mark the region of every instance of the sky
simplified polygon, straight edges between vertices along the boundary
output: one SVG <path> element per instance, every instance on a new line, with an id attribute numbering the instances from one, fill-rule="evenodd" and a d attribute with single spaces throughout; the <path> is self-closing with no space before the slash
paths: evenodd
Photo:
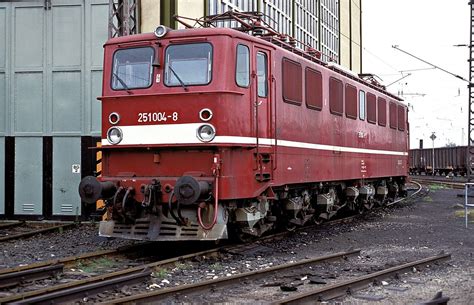
<path id="1" fill-rule="evenodd" d="M 373 73 L 380 77 L 384 85 L 394 84 L 387 87 L 388 91 L 400 96 L 409 107 L 410 139 L 410 148 L 418 148 L 420 139 L 424 140 L 424 148 L 431 148 L 433 143 L 430 137 L 433 131 L 436 136 L 434 143 L 435 147 L 443 147 L 451 143 L 458 145 L 467 145 L 468 115 L 468 92 L 467 83 L 411 57 L 393 48 L 392 45 L 397 45 L 401 49 L 466 79 L 469 77 L 469 49 L 465 47 L 456 47 L 452 45 L 470 44 L 470 7 L 467 0 L 453 0 L 449 1 L 433 0 L 399 0 L 395 1 L 381 0 L 362 0 L 362 21 L 363 73 Z M 409 73 L 412 74 L 401 80 L 396 81 Z"/>

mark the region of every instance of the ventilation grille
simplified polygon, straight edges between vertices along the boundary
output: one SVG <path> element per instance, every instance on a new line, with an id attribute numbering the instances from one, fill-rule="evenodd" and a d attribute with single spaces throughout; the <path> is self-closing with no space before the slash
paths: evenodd
<path id="1" fill-rule="evenodd" d="M 162 221 L 160 226 L 158 222 L 152 222 L 146 218 L 141 220 L 137 220 L 135 224 L 115 224 L 113 231 L 113 234 L 126 235 L 132 238 L 142 238 L 147 236 L 151 233 L 150 238 L 154 238 L 155 234 L 150 232 L 158 232 L 158 236 L 167 237 L 174 237 L 178 238 L 183 237 L 197 237 L 198 235 L 199 226 L 197 224 L 193 224 L 190 226 L 183 227 L 177 226 L 174 222 L 168 221 Z"/>
<path id="2" fill-rule="evenodd" d="M 137 220 L 135 224 L 134 225 L 122 224 L 115 224 L 113 232 L 114 234 L 127 235 L 145 236 L 148 234 L 150 226 L 150 220 Z"/>
<path id="3" fill-rule="evenodd" d="M 180 227 L 175 224 L 176 223 L 165 221 L 163 221 L 160 229 L 159 236 L 177 236 L 175 237 L 184 236 L 197 236 L 198 234 L 198 225 L 194 224 L 193 224 L 189 227 Z"/>

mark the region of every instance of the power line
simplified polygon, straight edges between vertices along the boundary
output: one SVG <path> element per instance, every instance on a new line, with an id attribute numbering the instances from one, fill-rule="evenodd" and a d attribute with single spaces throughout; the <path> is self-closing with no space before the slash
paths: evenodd
<path id="1" fill-rule="evenodd" d="M 471 83 L 470 81 L 459 75 L 453 73 L 447 70 L 429 62 L 418 57 L 408 52 L 401 49 L 400 49 L 398 45 L 394 45 L 391 47 L 406 54 L 412 57 L 429 65 L 444 72 L 453 76 L 456 78 L 457 78 L 466 82 Z"/>
<path id="2" fill-rule="evenodd" d="M 393 70 L 398 72 L 401 73 L 400 70 L 394 67 L 379 57 L 368 50 L 367 48 L 363 47 L 364 52 L 365 51 L 383 63 L 388 67 L 389 67 Z"/>
<path id="3" fill-rule="evenodd" d="M 420 71 L 429 70 L 437 69 L 435 67 L 431 67 L 429 68 L 420 68 L 414 69 L 402 70 L 398 71 L 401 73 L 408 72 Z"/>

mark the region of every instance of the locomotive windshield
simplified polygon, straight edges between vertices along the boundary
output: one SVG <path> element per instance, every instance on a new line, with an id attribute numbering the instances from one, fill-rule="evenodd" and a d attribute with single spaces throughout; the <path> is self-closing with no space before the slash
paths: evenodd
<path id="1" fill-rule="evenodd" d="M 194 43 L 190 44 L 170 45 L 166 50 L 165 59 L 166 57 L 165 68 L 165 78 L 164 83 L 168 86 L 183 86 L 184 88 L 188 85 L 205 85 L 210 83 L 212 74 L 212 46 L 208 43 Z"/>
<path id="2" fill-rule="evenodd" d="M 112 89 L 117 90 L 124 90 L 140 88 L 146 88 L 151 86 L 153 69 L 152 68 L 152 64 L 154 56 L 154 49 L 150 47 L 143 47 L 137 48 L 122 49 L 115 52 L 113 60 L 112 83 Z"/>

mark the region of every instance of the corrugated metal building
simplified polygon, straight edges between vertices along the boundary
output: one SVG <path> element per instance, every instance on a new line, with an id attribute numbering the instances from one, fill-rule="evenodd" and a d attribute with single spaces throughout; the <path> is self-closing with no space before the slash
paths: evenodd
<path id="1" fill-rule="evenodd" d="M 257 10 L 268 15 L 268 22 L 281 32 L 295 37 L 304 43 L 322 51 L 326 60 L 330 58 L 357 72 L 361 72 L 361 0 L 171 0 L 167 1 L 151 0 L 15 0 L 0 2 L 0 218 L 66 219 L 78 216 L 86 218 L 95 207 L 87 207 L 81 204 L 77 191 L 77 187 L 82 177 L 92 174 L 96 169 L 96 151 L 90 150 L 100 138 L 100 104 L 95 98 L 101 94 L 102 66 L 102 46 L 108 36 L 109 15 L 120 1 L 136 8 L 133 23 L 137 30 L 144 32 L 152 31 L 159 24 L 177 27 L 171 16 L 175 14 L 192 17 L 221 13 L 231 9 L 244 11 Z"/>

